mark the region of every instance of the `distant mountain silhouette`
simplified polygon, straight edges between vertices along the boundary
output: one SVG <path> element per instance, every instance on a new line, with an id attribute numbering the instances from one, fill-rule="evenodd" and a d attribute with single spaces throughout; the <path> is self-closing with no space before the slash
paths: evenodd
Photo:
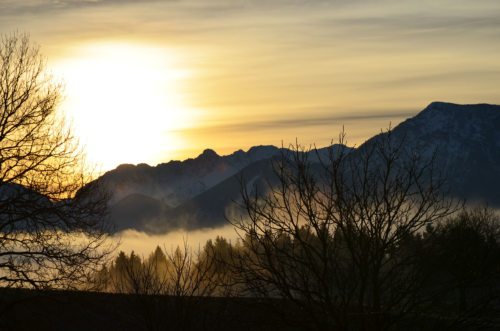
<path id="1" fill-rule="evenodd" d="M 170 207 L 175 207 L 212 187 L 233 175 L 245 167 L 253 163 L 279 154 L 279 148 L 272 146 L 256 146 L 246 152 L 239 150 L 228 156 L 219 156 L 215 151 L 207 149 L 196 158 L 183 161 L 172 161 L 152 167 L 146 164 L 140 164 L 136 166 L 128 164 L 118 166 L 117 168 L 104 174 L 98 181 L 102 182 L 113 194 L 112 202 L 116 202 L 134 193 L 142 194 L 158 200 Z"/>
<path id="2" fill-rule="evenodd" d="M 226 156 L 219 156 L 214 150 L 206 149 L 196 158 L 183 161 L 172 161 L 152 167 L 146 164 L 132 165 L 128 164 L 120 165 L 115 169 L 106 173 L 96 180 L 112 193 L 110 216 L 116 230 L 133 228 L 150 232 L 164 231 L 181 226 L 185 227 L 198 222 L 193 221 L 193 214 L 180 212 L 184 207 L 179 207 L 194 198 L 208 191 L 212 188 L 237 175 L 241 170 L 262 160 L 268 160 L 274 156 L 280 154 L 280 149 L 274 146 L 258 146 L 250 148 L 247 152 L 240 150 Z M 178 210 L 179 214 L 174 213 L 173 210 Z M 165 222 L 168 217 L 169 221 Z"/>
<path id="3" fill-rule="evenodd" d="M 237 213 L 233 202 L 240 200 L 240 183 L 242 179 L 252 185 L 264 187 L 264 182 L 273 180 L 272 159 L 288 151 L 272 146 L 256 146 L 245 152 L 241 150 L 226 156 L 220 156 L 208 148 L 196 158 L 183 161 L 173 161 L 153 167 L 143 164 L 135 165 L 122 165 L 98 178 L 113 194 L 111 217 L 117 230 L 131 228 L 149 232 L 165 232 L 181 227 L 189 229 L 218 226 L 224 224 L 226 214 Z M 416 150 L 429 156 L 435 152 L 437 168 L 447 175 L 451 194 L 455 197 L 484 201 L 494 206 L 500 206 L 500 106 L 484 104 L 472 105 L 459 105 L 441 102 L 434 102 L 414 117 L 406 120 L 392 130 L 394 140 L 404 139 L 405 148 Z M 350 150 L 350 157 L 354 157 L 388 133 L 382 133 L 371 138 L 357 148 Z M 327 148 L 318 151 L 320 159 L 326 155 Z M 311 153 L 311 160 L 317 161 L 318 157 Z"/>

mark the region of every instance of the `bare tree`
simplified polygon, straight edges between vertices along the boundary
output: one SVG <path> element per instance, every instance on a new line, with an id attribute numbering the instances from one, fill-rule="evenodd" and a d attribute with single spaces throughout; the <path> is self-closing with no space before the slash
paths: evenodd
<path id="1" fill-rule="evenodd" d="M 113 264 L 108 268 L 101 270 L 97 277 L 102 284 L 108 284 L 107 291 L 134 295 L 128 297 L 130 302 L 137 314 L 137 321 L 148 330 L 159 330 L 167 327 L 179 330 L 191 330 L 194 324 L 198 328 L 202 328 L 209 318 L 213 326 L 214 320 L 206 310 L 208 297 L 216 293 L 219 283 L 216 277 L 216 271 L 213 267 L 214 259 L 202 255 L 200 251 L 193 251 L 185 240 L 183 246 L 178 246 L 174 249 L 165 252 L 159 247 L 146 259 L 142 259 L 133 252 L 128 256 L 121 251 Z M 211 305 L 211 314 L 219 312 Z"/>
<path id="2" fill-rule="evenodd" d="M 61 97 L 61 85 L 55 82 L 45 69 L 45 61 L 36 45 L 32 44 L 27 35 L 16 33 L 0 37 L 0 286 L 44 288 L 53 287 L 81 286 L 88 275 L 95 270 L 109 251 L 106 247 L 106 229 L 104 220 L 108 196 L 95 185 L 82 190 L 92 178 L 87 172 L 82 151 L 58 108 Z"/>
<path id="3" fill-rule="evenodd" d="M 410 315 L 419 302 L 418 289 L 423 279 L 417 262 L 419 258 L 419 233 L 428 225 L 453 213 L 459 206 L 443 194 L 444 181 L 436 173 L 433 160 L 406 148 L 403 140 L 395 140 L 390 130 L 353 153 L 343 145 L 345 134 L 340 135 L 340 144 L 330 148 L 328 157 L 316 150 L 306 149 L 297 144 L 291 147 L 292 153 L 284 152 L 274 165 L 276 179 L 270 181 L 265 193 L 242 183 L 243 207 L 247 212 L 247 217 L 232 221 L 239 232 L 243 247 L 233 259 L 234 274 L 239 276 L 250 294 L 271 298 L 282 298 L 297 305 L 310 319 L 306 324 L 320 329 L 334 328 L 343 329 L 387 330 L 401 319 Z"/>

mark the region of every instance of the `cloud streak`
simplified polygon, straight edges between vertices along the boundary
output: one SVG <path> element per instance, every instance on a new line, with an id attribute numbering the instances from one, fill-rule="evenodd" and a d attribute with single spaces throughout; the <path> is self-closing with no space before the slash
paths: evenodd
<path id="1" fill-rule="evenodd" d="M 408 118 L 415 115 L 418 111 L 412 110 L 413 111 L 389 112 L 381 112 L 350 114 L 336 114 L 321 116 L 304 116 L 292 118 L 269 120 L 249 121 L 232 123 L 220 125 L 207 126 L 191 129 L 195 132 L 213 133 L 222 131 L 227 132 L 244 132 L 251 129 L 255 131 L 279 130 L 283 128 L 289 129 L 309 127 L 313 128 L 337 125 L 342 125 L 349 122 L 362 121 L 387 120 L 387 124 L 392 121 L 397 121 Z M 314 110 L 309 109 L 304 109 L 304 113 L 314 113 Z"/>

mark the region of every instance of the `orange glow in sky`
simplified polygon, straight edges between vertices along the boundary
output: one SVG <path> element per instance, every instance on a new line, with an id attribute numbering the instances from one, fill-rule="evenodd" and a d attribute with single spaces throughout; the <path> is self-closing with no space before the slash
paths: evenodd
<path id="1" fill-rule="evenodd" d="M 344 125 L 349 143 L 358 145 L 390 124 L 394 126 L 417 113 L 434 100 L 461 103 L 500 103 L 498 88 L 500 84 L 500 26 L 498 22 L 500 1 L 482 0 L 321 1 L 317 0 L 185 0 L 181 1 L 133 0 L 25 0 L 21 1 L 0 1 L 0 32 L 5 33 L 15 31 L 28 32 L 47 57 L 49 69 L 66 82 L 65 99 L 62 108 L 70 117 L 91 161 L 99 163 L 104 171 L 124 163 L 156 163 L 197 156 L 204 149 L 211 148 L 222 154 L 263 144 L 281 145 L 298 140 L 305 144 L 328 145 Z"/>

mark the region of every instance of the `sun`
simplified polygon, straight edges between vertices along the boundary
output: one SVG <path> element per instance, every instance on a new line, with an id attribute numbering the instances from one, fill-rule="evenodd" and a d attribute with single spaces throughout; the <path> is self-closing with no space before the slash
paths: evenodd
<path id="1" fill-rule="evenodd" d="M 182 87 L 185 79 L 191 74 L 188 70 L 179 68 L 174 53 L 164 48 L 138 44 L 118 42 L 101 42 L 81 45 L 77 46 L 55 65 L 55 72 L 62 77 L 65 83 L 63 110 L 72 121 L 73 128 L 83 145 L 90 161 L 106 171 L 122 163 L 153 163 L 161 161 L 169 151 L 182 148 L 183 140 L 174 133 L 183 128 L 191 126 L 195 120 L 194 111 L 188 107 Z"/>

